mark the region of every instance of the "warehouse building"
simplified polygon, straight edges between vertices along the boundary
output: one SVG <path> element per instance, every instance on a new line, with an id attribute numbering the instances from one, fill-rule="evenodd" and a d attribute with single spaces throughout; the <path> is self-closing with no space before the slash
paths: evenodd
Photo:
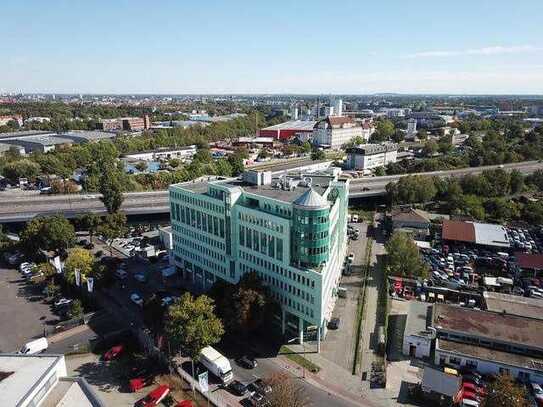
<path id="1" fill-rule="evenodd" d="M 258 133 L 259 137 L 271 137 L 278 140 L 289 140 L 296 137 L 305 140 L 312 135 L 316 121 L 293 120 L 260 129 Z"/>
<path id="2" fill-rule="evenodd" d="M 521 316 L 478 310 L 464 307 L 442 304 L 433 304 L 432 326 L 436 331 L 435 354 L 435 364 L 457 368 L 465 367 L 475 369 L 481 374 L 496 375 L 502 373 L 508 373 L 522 381 L 530 381 L 543 384 L 543 320 L 528 318 Z"/>
<path id="3" fill-rule="evenodd" d="M 317 339 L 325 335 L 327 322 L 331 319 L 347 245 L 346 231 L 349 181 L 327 173 L 316 173 L 293 177 L 284 176 L 273 178 L 271 172 L 248 171 L 239 179 L 225 179 L 216 181 L 179 184 L 170 187 L 171 218 L 173 234 L 174 260 L 179 271 L 196 288 L 207 290 L 218 280 L 236 284 L 244 273 L 254 272 L 268 285 L 274 297 L 283 309 L 277 317 L 283 334 L 298 335 L 303 343 L 304 332 L 317 330 Z"/>
<path id="4" fill-rule="evenodd" d="M 346 163 L 349 169 L 356 170 L 368 170 L 380 167 L 384 167 L 390 163 L 395 163 L 397 160 L 397 155 L 398 145 L 391 143 L 385 143 L 383 144 L 369 144 L 361 145 L 347 149 L 347 159 Z"/>
<path id="5" fill-rule="evenodd" d="M 510 248 L 510 244 L 508 235 L 506 230 L 502 225 L 460 221 L 452 220 L 444 220 L 442 227 L 442 240 L 445 242 L 458 242 L 465 243 L 497 249 L 506 249 Z"/>

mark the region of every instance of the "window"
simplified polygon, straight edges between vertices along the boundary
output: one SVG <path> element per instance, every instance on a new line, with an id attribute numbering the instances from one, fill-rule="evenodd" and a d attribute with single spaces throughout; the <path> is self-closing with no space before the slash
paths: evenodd
<path id="1" fill-rule="evenodd" d="M 455 365 L 460 365 L 461 363 L 461 359 L 454 357 L 451 356 L 449 359 L 449 363 Z"/>
<path id="2" fill-rule="evenodd" d="M 499 369 L 499 373 L 503 375 L 504 374 L 510 374 L 510 370 L 509 369 L 500 367 Z"/>
<path id="3" fill-rule="evenodd" d="M 476 369 L 478 364 L 476 361 L 470 360 L 468 360 L 470 359 L 466 360 L 465 365 L 470 368 Z"/>
<path id="4" fill-rule="evenodd" d="M 245 245 L 245 229 L 244 227 L 240 225 L 239 228 L 239 235 L 240 245 L 243 246 Z"/>
<path id="5" fill-rule="evenodd" d="M 283 259 L 283 241 L 281 238 L 277 238 L 276 241 L 277 246 L 276 249 L 276 259 L 282 261 Z"/>

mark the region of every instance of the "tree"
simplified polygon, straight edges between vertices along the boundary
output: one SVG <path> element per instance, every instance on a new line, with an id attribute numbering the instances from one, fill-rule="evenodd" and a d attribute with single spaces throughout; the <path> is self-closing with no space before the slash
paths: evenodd
<path id="1" fill-rule="evenodd" d="M 371 138 L 373 142 L 379 142 L 384 141 L 390 139 L 394 135 L 395 131 L 395 127 L 393 122 L 387 119 L 377 121 L 376 126 L 376 131 L 372 134 Z"/>
<path id="2" fill-rule="evenodd" d="M 374 169 L 374 175 L 377 176 L 382 176 L 386 175 L 385 168 L 381 166 L 380 166 Z"/>
<path id="3" fill-rule="evenodd" d="M 119 169 L 118 169 L 109 165 L 100 178 L 99 191 L 102 195 L 101 199 L 108 213 L 112 214 L 119 211 L 123 201 L 123 195 L 124 187 L 122 183 Z"/>
<path id="4" fill-rule="evenodd" d="M 97 232 L 103 236 L 107 243 L 112 256 L 112 249 L 113 239 L 121 237 L 126 233 L 126 216 L 121 212 L 116 212 L 118 213 L 113 213 L 106 216 L 100 226 L 98 227 Z"/>
<path id="5" fill-rule="evenodd" d="M 81 301 L 82 300 L 76 299 L 70 304 L 70 308 L 68 312 L 68 316 L 72 319 L 79 319 L 83 317 L 84 313 L 83 305 Z"/>
<path id="6" fill-rule="evenodd" d="M 311 160 L 316 161 L 323 160 L 327 157 L 326 156 L 323 150 L 318 149 L 314 149 L 311 154 Z"/>
<path id="7" fill-rule="evenodd" d="M 306 154 L 310 153 L 312 151 L 312 147 L 310 142 L 308 141 L 306 141 L 302 144 L 301 148 L 303 153 Z"/>
<path id="8" fill-rule="evenodd" d="M 230 284 L 222 281 L 216 283 L 212 288 L 209 293 L 216 303 L 219 317 L 222 319 L 226 332 L 230 334 L 235 334 L 239 333 L 246 336 L 262 327 L 265 323 L 273 318 L 273 314 L 276 310 L 276 305 L 270 294 L 269 289 L 263 285 L 262 281 L 256 273 L 246 273 L 241 277 L 239 282 L 235 285 Z"/>
<path id="9" fill-rule="evenodd" d="M 403 177 L 397 182 L 387 184 L 386 189 L 388 197 L 391 203 L 409 203 L 428 202 L 435 198 L 437 191 L 434 180 L 432 177 L 417 175 Z"/>
<path id="10" fill-rule="evenodd" d="M 57 272 L 55 268 L 51 263 L 47 262 L 41 262 L 43 263 L 39 263 L 36 267 L 36 271 L 42 273 L 44 277 L 44 279 L 48 280 L 52 278 Z"/>
<path id="11" fill-rule="evenodd" d="M 74 245 L 76 240 L 74 227 L 68 220 L 60 215 L 48 217 L 38 217 L 33 219 L 27 223 L 25 228 L 21 234 L 21 240 L 22 246 L 27 253 L 33 257 L 37 255 L 40 250 L 65 250 Z"/>
<path id="12" fill-rule="evenodd" d="M 54 281 L 50 280 L 46 287 L 46 294 L 48 298 L 56 298 L 59 294 L 60 296 L 61 288 L 60 286 L 55 284 Z"/>
<path id="13" fill-rule="evenodd" d="M 496 377 L 494 381 L 489 384 L 487 388 L 488 395 L 484 399 L 482 403 L 482 407 L 528 407 L 529 405 L 526 397 L 527 395 L 523 387 L 519 386 L 509 374 L 501 374 Z"/>
<path id="14" fill-rule="evenodd" d="M 515 169 L 510 172 L 509 176 L 509 180 L 511 193 L 515 193 L 514 194 L 522 192 L 524 189 L 524 178 L 523 174 L 519 171 Z"/>
<path id="15" fill-rule="evenodd" d="M 530 202 L 526 203 L 522 209 L 522 219 L 530 224 L 535 225 L 539 225 L 543 224 L 543 202 L 539 201 L 535 202 Z"/>
<path id="16" fill-rule="evenodd" d="M 20 178 L 24 178 L 33 179 L 39 175 L 41 171 L 39 164 L 29 159 L 16 160 L 18 161 L 11 162 L 5 165 L 2 170 L 4 176 L 13 184 L 17 184 Z"/>
<path id="17" fill-rule="evenodd" d="M 140 161 L 135 164 L 135 167 L 138 171 L 143 172 L 147 170 L 148 166 L 146 162 L 144 161 Z"/>
<path id="18" fill-rule="evenodd" d="M 422 150 L 423 154 L 427 157 L 430 157 L 436 154 L 438 150 L 438 145 L 434 140 L 430 140 L 425 143 L 423 148 Z"/>
<path id="19" fill-rule="evenodd" d="M 219 342 L 224 332 L 222 321 L 214 313 L 214 305 L 213 300 L 204 295 L 194 298 L 191 294 L 187 292 L 176 302 L 169 307 L 165 327 L 166 334 L 173 349 L 177 352 L 182 352 L 187 354 L 192 360 L 192 368 L 194 376 L 194 360 L 198 357 L 201 350 L 205 347 Z"/>
<path id="20" fill-rule="evenodd" d="M 417 138 L 420 140 L 427 140 L 428 138 L 428 133 L 426 129 L 419 129 L 417 133 Z"/>
<path id="21" fill-rule="evenodd" d="M 425 278 L 428 273 L 428 267 L 422 260 L 417 246 L 407 233 L 399 231 L 395 231 L 385 245 L 387 252 L 386 264 L 388 273 L 395 276 L 414 278 Z"/>
<path id="22" fill-rule="evenodd" d="M 233 154 L 232 154 L 228 157 L 228 161 L 231 167 L 232 175 L 236 176 L 244 172 L 244 157 L 243 153 L 238 150 Z"/>
<path id="23" fill-rule="evenodd" d="M 75 284 L 75 271 L 79 270 L 81 277 L 81 283 L 85 280 L 86 276 L 91 276 L 93 269 L 94 259 L 92 254 L 90 251 L 80 248 L 75 248 L 71 250 L 65 262 L 64 271 L 65 277 L 67 281 L 71 284 Z"/>
<path id="24" fill-rule="evenodd" d="M 97 231 L 102 222 L 102 220 L 100 216 L 94 213 L 87 213 L 78 216 L 76 220 L 77 223 L 81 229 L 88 231 L 90 240 L 91 244 L 92 243 L 94 235 Z"/>
<path id="25" fill-rule="evenodd" d="M 286 406 L 293 407 L 306 407 L 310 405 L 310 401 L 306 393 L 304 388 L 289 375 L 281 372 L 282 373 L 275 373 L 265 381 L 272 387 L 272 391 L 267 398 L 270 407 L 282 407 Z"/>

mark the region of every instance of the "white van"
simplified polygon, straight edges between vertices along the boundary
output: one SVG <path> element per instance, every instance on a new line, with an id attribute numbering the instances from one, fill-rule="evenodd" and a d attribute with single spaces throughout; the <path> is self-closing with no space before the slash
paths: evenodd
<path id="1" fill-rule="evenodd" d="M 29 355 L 41 353 L 47 350 L 48 348 L 48 343 L 46 338 L 45 337 L 41 337 L 41 338 L 31 341 L 27 343 L 17 352 L 18 354 Z"/>

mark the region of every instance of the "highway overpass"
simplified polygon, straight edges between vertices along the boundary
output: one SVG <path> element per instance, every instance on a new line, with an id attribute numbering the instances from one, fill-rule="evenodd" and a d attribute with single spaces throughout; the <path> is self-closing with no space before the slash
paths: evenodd
<path id="1" fill-rule="evenodd" d="M 67 217 L 73 217 L 81 213 L 91 212 L 104 214 L 105 210 L 98 194 L 48 195 L 16 195 L 4 192 L 0 196 L 0 223 L 20 222 L 28 220 L 38 215 L 49 215 L 60 213 Z M 151 192 L 126 193 L 122 208 L 128 215 L 138 215 L 167 213 L 169 209 L 167 191 L 155 191 Z M 396 175 L 392 176 L 357 178 L 351 180 L 350 197 L 355 198 L 373 197 L 384 195 L 386 185 L 390 182 L 395 182 L 400 178 L 408 175 Z M 529 174 L 538 169 L 543 169 L 543 163 L 535 162 L 522 162 L 524 163 L 507 164 L 500 166 L 492 166 L 461 169 L 457 170 L 423 173 L 423 175 L 430 175 L 445 177 L 456 177 L 468 174 L 477 174 L 488 169 L 503 168 L 507 170 L 517 169 L 525 174 Z"/>

